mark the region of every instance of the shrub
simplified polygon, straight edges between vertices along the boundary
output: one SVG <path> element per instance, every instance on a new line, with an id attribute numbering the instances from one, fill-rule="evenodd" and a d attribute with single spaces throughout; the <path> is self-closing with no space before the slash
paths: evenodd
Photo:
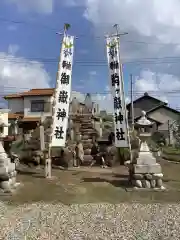
<path id="1" fill-rule="evenodd" d="M 163 150 L 164 155 L 165 154 L 174 155 L 180 155 L 180 149 L 178 148 L 168 147 L 164 147 Z"/>
<path id="2" fill-rule="evenodd" d="M 160 132 L 155 132 L 153 133 L 151 138 L 153 142 L 154 142 L 158 145 L 161 146 L 162 144 L 165 145 L 166 144 L 166 140 L 164 134 Z"/>
<path id="3" fill-rule="evenodd" d="M 119 153 L 118 151 L 120 159 L 120 164 L 123 165 L 125 161 L 130 160 L 130 155 L 129 148 L 119 148 Z"/>

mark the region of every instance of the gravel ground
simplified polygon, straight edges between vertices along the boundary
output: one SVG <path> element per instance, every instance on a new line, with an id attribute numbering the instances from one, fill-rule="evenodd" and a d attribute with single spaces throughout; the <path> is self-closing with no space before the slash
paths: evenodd
<path id="1" fill-rule="evenodd" d="M 160 239 L 164 240 L 171 239 L 173 240 L 180 239 L 180 204 L 163 204 L 165 205 L 157 204 L 117 204 L 119 205 L 101 204 L 71 205 L 70 207 L 60 204 L 50 204 L 40 203 L 15 207 L 0 203 L 0 239 L 4 240 L 8 239 L 27 240 L 33 239 L 52 240 L 56 239 L 85 240 L 91 240 L 100 239 L 104 240 L 117 239 L 129 240 L 142 239 L 156 240 Z"/>

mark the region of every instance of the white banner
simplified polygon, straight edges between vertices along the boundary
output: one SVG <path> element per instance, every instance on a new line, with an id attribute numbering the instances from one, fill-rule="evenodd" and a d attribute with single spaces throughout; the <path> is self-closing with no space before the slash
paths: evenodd
<path id="1" fill-rule="evenodd" d="M 66 134 L 67 130 L 69 113 L 69 109 L 71 90 L 72 68 L 73 61 L 74 43 L 74 37 L 72 36 L 64 36 L 62 45 L 60 61 L 58 69 L 58 75 L 55 93 L 55 106 L 53 120 L 53 127 L 52 138 L 51 147 L 56 147 L 65 146 L 66 138 Z"/>
<path id="2" fill-rule="evenodd" d="M 106 44 L 107 48 L 107 54 L 108 64 L 110 75 L 110 84 L 112 92 L 114 109 L 114 117 L 115 137 L 115 146 L 118 147 L 129 147 L 128 136 L 127 123 L 125 107 L 125 102 L 123 90 L 123 85 L 121 75 L 120 67 L 119 48 L 119 38 L 117 37 L 108 37 L 107 40 Z"/>

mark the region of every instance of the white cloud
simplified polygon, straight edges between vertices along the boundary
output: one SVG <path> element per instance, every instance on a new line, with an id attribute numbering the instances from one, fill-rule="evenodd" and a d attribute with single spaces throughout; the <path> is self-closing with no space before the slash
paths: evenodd
<path id="1" fill-rule="evenodd" d="M 168 92 L 176 90 L 180 90 L 180 78 L 174 76 L 169 74 L 158 73 L 152 72 L 149 70 L 145 70 L 147 71 L 142 71 L 139 77 L 136 78 L 135 85 L 135 90 L 142 92 L 151 91 L 155 91 Z"/>
<path id="2" fill-rule="evenodd" d="M 73 0 L 78 4 L 82 4 L 84 8 L 84 17 L 92 23 L 94 27 L 96 35 L 101 36 L 104 41 L 103 36 L 105 33 L 114 31 L 112 26 L 116 23 L 120 25 L 120 32 L 128 32 L 129 34 L 121 37 L 121 55 L 124 62 L 128 60 L 129 61 L 139 58 L 172 56 L 178 56 L 179 53 L 178 46 L 174 44 L 180 42 L 180 0 L 166 0 L 166 4 L 163 0 L 114 0 L 111 1 L 107 0 L 83 0 L 85 1 Z M 168 63 L 163 65 L 159 65 L 162 70 L 163 68 L 167 72 L 166 66 Z M 168 71 L 175 71 L 176 66 L 172 66 Z M 158 43 L 156 44 L 142 44 L 143 42 L 152 43 Z M 150 67 L 154 69 L 158 67 L 155 65 Z"/>
<path id="3" fill-rule="evenodd" d="M 180 8 L 180 4 L 179 0 L 166 0 L 166 4 L 164 4 L 164 0 L 126 0 L 111 0 L 113 1 L 105 0 L 84 0 L 86 10 L 83 15 L 89 20 L 96 26 L 105 25 L 114 25 L 115 23 L 119 23 L 122 29 L 130 30 L 131 31 L 135 31 L 144 36 L 152 36 L 157 37 L 160 41 L 166 43 L 178 40 L 173 37 L 180 37 L 180 33 L 177 33 L 175 30 L 180 27 L 180 18 L 179 14 Z"/>
<path id="4" fill-rule="evenodd" d="M 177 105 L 178 99 L 177 101 L 178 94 L 162 94 L 166 91 L 180 90 L 180 80 L 179 82 L 180 70 L 178 64 L 171 63 L 174 59 L 166 59 L 162 65 L 162 60 L 158 62 L 158 64 L 145 63 L 137 65 L 136 59 L 149 58 L 161 58 L 169 56 L 175 57 L 179 56 L 180 42 L 180 0 L 119 0 L 83 0 L 85 1 L 74 0 L 74 4 L 80 5 L 81 3 L 84 8 L 83 16 L 93 24 L 96 36 L 102 36 L 106 33 L 110 33 L 114 31 L 112 26 L 116 23 L 119 24 L 120 32 L 128 32 L 128 35 L 121 37 L 121 55 L 124 62 L 133 61 L 135 62 L 131 66 L 131 70 L 136 72 L 140 76 L 136 83 L 136 89 L 142 94 L 146 91 L 153 91 L 156 96 L 164 100 L 168 100 L 171 105 L 173 106 Z M 152 62 L 156 63 L 157 59 L 152 60 Z M 144 71 L 147 67 L 150 71 Z"/>
<path id="5" fill-rule="evenodd" d="M 64 3 L 65 6 L 70 7 L 76 7 L 80 6 L 84 4 L 84 0 L 65 0 Z"/>
<path id="6" fill-rule="evenodd" d="M 54 0 L 8 0 L 9 3 L 12 3 L 16 5 L 20 11 L 26 11 L 24 12 L 30 11 L 39 12 L 37 13 L 51 14 L 53 11 L 54 4 Z"/>
<path id="7" fill-rule="evenodd" d="M 92 70 L 92 71 L 89 72 L 89 75 L 94 76 L 98 75 L 97 74 L 97 72 Z"/>
<path id="8" fill-rule="evenodd" d="M 8 48 L 8 54 L 10 55 L 14 55 L 18 52 L 19 48 L 19 46 L 15 44 L 10 44 Z"/>
<path id="9" fill-rule="evenodd" d="M 180 106 L 179 101 L 177 101 L 178 96 L 180 91 L 180 78 L 170 74 L 158 73 L 152 72 L 149 70 L 145 70 L 147 71 L 143 71 L 139 74 L 141 75 L 137 77 L 136 78 L 134 86 L 134 94 L 136 97 L 140 97 L 142 95 L 146 92 L 149 92 L 149 94 L 162 100 L 163 101 L 167 101 L 170 105 L 175 107 Z"/>
<path id="10" fill-rule="evenodd" d="M 1 52 L 0 55 L 0 81 L 1 95 L 5 95 L 9 93 L 15 92 L 19 92 L 30 89 L 31 88 L 46 88 L 50 87 L 50 77 L 44 68 L 44 67 L 41 63 L 37 62 L 32 62 L 24 58 L 16 57 L 11 54 L 12 55 L 5 53 Z"/>

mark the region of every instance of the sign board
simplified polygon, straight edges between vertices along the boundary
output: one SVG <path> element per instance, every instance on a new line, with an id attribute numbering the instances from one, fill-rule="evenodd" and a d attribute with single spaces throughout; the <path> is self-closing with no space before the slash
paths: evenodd
<path id="1" fill-rule="evenodd" d="M 69 109 L 71 90 L 72 68 L 73 61 L 74 43 L 74 37 L 72 36 L 67 36 L 65 35 L 63 39 L 61 53 L 58 71 L 58 75 L 55 92 L 55 103 L 53 117 L 52 134 L 51 147 L 61 147 L 65 146 L 66 138 L 66 134 L 67 130 L 69 113 Z"/>
<path id="2" fill-rule="evenodd" d="M 113 37 L 108 37 L 106 41 L 108 65 L 110 74 L 110 82 L 113 100 L 114 112 L 114 117 L 115 137 L 115 146 L 118 147 L 129 147 L 128 135 L 126 113 L 125 108 L 125 104 L 122 79 L 120 68 L 120 66 L 119 49 L 119 39 L 117 36 Z"/>

